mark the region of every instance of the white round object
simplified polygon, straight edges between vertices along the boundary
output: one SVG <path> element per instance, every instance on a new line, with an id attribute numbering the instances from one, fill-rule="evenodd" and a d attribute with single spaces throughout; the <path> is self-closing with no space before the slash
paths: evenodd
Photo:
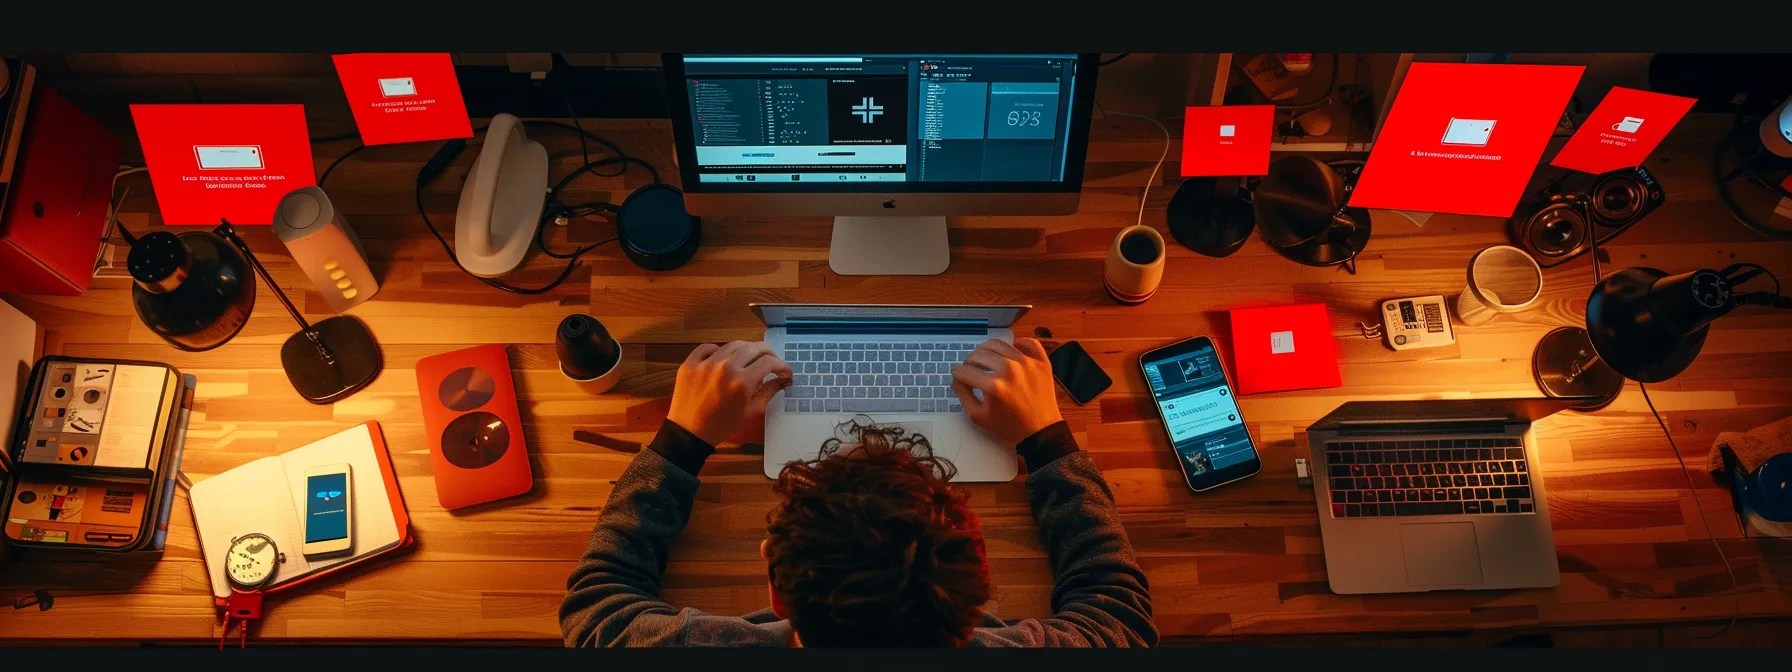
<path id="1" fill-rule="evenodd" d="M 1760 130 L 1761 142 L 1767 150 L 1780 157 L 1792 158 L 1792 97 L 1791 96 L 1763 120 Z"/>
<path id="2" fill-rule="evenodd" d="M 279 563 L 280 554 L 273 540 L 264 534 L 252 533 L 233 540 L 227 552 L 226 561 L 227 578 L 236 586 L 245 590 L 256 590 L 268 583 L 273 577 Z"/>

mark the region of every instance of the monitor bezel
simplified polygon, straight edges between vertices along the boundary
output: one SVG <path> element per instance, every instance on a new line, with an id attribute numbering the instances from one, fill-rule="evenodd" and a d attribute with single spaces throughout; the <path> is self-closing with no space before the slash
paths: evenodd
<path id="1" fill-rule="evenodd" d="M 1099 53 L 1078 53 L 1065 156 L 1064 179 L 1055 181 L 1008 182 L 890 182 L 835 184 L 822 182 L 788 183 L 761 182 L 746 184 L 727 182 L 701 182 L 697 171 L 678 170 L 684 191 L 693 194 L 830 194 L 853 195 L 922 194 L 1003 194 L 1026 193 L 1051 194 L 1081 193 L 1099 68 Z M 696 166 L 694 133 L 685 86 L 684 53 L 664 53 L 662 57 L 668 108 L 673 129 L 678 166 Z"/>

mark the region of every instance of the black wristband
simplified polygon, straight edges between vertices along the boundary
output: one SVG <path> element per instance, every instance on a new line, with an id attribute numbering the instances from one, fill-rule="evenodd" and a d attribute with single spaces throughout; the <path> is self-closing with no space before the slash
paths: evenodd
<path id="1" fill-rule="evenodd" d="M 1030 472 L 1036 472 L 1060 458 L 1080 450 L 1066 421 L 1060 420 L 1021 441 L 1017 447 L 1017 451 L 1026 462 Z"/>
<path id="2" fill-rule="evenodd" d="M 660 455 L 668 461 L 692 475 L 697 475 L 708 457 L 715 452 L 715 448 L 678 424 L 668 419 L 663 422 L 655 437 L 647 447 Z"/>

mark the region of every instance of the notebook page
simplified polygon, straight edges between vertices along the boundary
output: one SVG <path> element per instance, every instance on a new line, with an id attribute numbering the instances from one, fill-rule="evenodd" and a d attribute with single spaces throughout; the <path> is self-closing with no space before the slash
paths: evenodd
<path id="1" fill-rule="evenodd" d="M 188 495 L 214 595 L 221 598 L 230 596 L 231 588 L 225 573 L 225 556 L 232 540 L 246 534 L 260 533 L 272 538 L 285 559 L 274 575 L 276 581 L 308 573 L 310 569 L 302 553 L 303 537 L 299 520 L 292 508 L 292 497 L 284 485 L 289 481 L 283 463 L 277 456 L 257 460 L 194 484 Z"/>
<path id="2" fill-rule="evenodd" d="M 310 570 L 317 571 L 386 549 L 398 544 L 400 536 L 380 467 L 383 455 L 376 450 L 369 425 L 360 425 L 286 453 L 278 458 L 284 463 L 287 488 L 282 494 L 289 498 L 288 506 L 301 521 L 307 508 L 306 470 L 311 467 L 344 463 L 350 464 L 350 514 L 353 518 L 351 534 L 353 540 L 350 552 L 327 558 L 313 558 L 308 561 Z M 301 524 L 293 550 L 302 554 L 303 537 Z M 274 580 L 276 584 L 301 576 L 283 573 Z"/>

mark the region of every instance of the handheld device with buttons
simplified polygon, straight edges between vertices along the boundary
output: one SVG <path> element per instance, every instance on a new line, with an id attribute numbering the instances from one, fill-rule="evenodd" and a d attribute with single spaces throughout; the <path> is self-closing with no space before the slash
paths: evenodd
<path id="1" fill-rule="evenodd" d="M 1395 351 L 1446 346 L 1456 342 L 1443 295 L 1432 295 L 1420 297 L 1388 300 L 1383 302 L 1381 311 L 1382 331 L 1386 345 Z"/>
<path id="2" fill-rule="evenodd" d="M 314 186 L 294 190 L 283 198 L 276 209 L 273 228 L 292 256 L 295 263 L 317 287 L 321 295 L 334 311 L 341 312 L 370 298 L 379 288 L 358 238 L 343 220 L 323 191 Z"/>

